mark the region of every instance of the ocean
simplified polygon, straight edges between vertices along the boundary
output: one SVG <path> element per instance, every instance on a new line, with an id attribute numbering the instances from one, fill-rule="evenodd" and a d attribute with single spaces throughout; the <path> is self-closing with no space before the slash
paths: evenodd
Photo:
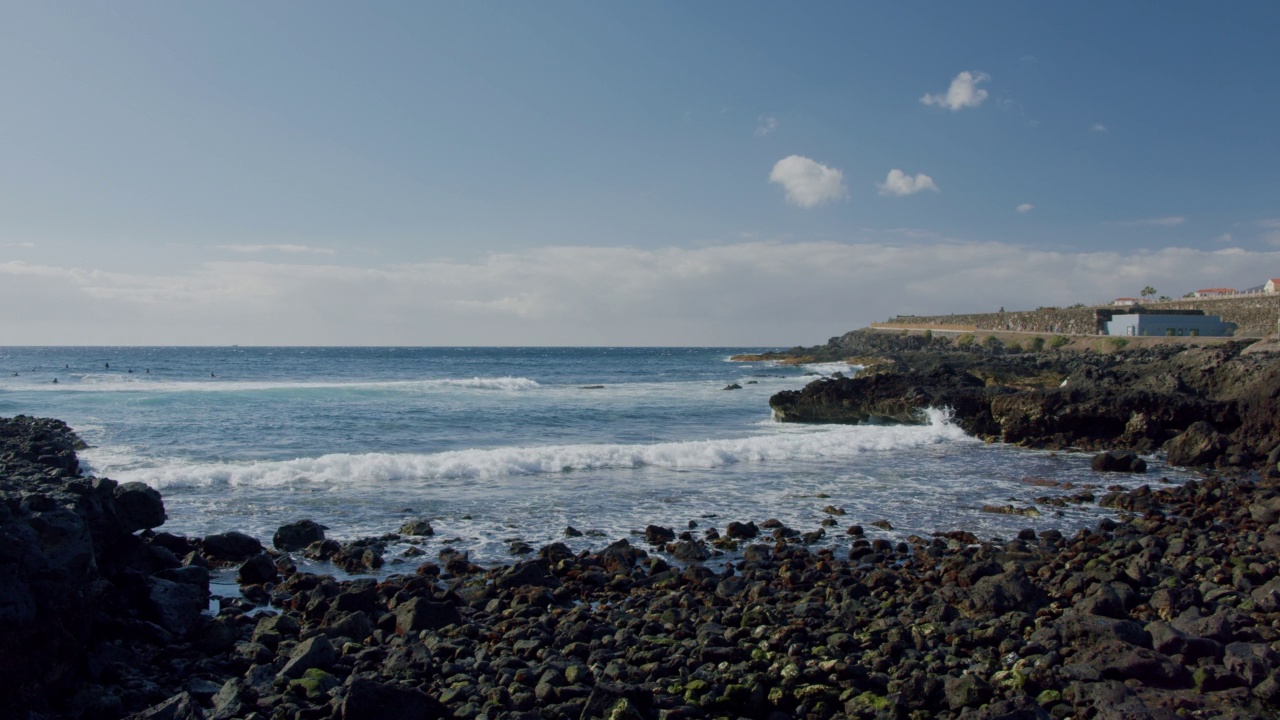
<path id="1" fill-rule="evenodd" d="M 162 491 L 168 515 L 164 531 L 195 536 L 240 529 L 268 543 L 277 526 L 306 517 L 327 526 L 329 538 L 350 539 L 394 533 L 408 518 L 427 518 L 437 533 L 422 546 L 430 560 L 444 546 L 466 551 L 480 565 L 512 563 L 511 544 L 517 538 L 535 547 L 560 540 L 578 551 L 637 536 L 650 523 L 700 534 L 734 521 L 777 519 L 798 531 L 814 531 L 829 516 L 839 521 L 818 543 L 844 551 L 853 540 L 843 529 L 858 523 L 871 536 L 894 540 L 962 528 L 984 538 L 1011 538 L 1021 528 L 1073 530 L 1094 524 L 1108 512 L 1089 503 L 1059 506 L 1043 501 L 1090 490 L 1099 498 L 1107 487 L 1183 481 L 1192 476 L 1153 459 L 1147 476 L 1093 473 L 1087 454 L 1038 451 L 977 441 L 949 422 L 946 408 L 933 409 L 919 426 L 806 426 L 773 422 L 767 400 L 778 391 L 798 388 L 824 374 L 854 371 L 844 363 L 798 366 L 728 360 L 760 348 L 492 348 L 43 347 L 0 349 L 0 416 L 22 414 L 63 418 L 91 447 L 79 454 L 86 472 L 120 481 L 143 481 Z M 1039 517 L 985 513 L 983 506 L 1037 507 Z M 408 545 L 391 545 L 385 573 L 415 561 L 398 557 Z M 584 535 L 565 537 L 570 525 Z"/>

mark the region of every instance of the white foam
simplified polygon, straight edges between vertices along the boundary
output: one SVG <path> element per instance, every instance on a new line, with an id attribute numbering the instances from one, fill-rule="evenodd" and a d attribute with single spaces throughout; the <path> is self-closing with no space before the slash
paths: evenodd
<path id="1" fill-rule="evenodd" d="M 198 392 L 247 392 L 281 390 L 332 389 L 383 389 L 416 392 L 428 392 L 444 389 L 460 388 L 515 391 L 529 390 L 541 387 L 537 381 L 522 377 L 493 377 L 445 378 L 422 380 L 372 381 L 356 382 L 328 381 L 304 382 L 272 381 L 243 381 L 211 379 L 196 381 L 168 381 L 148 378 L 144 376 L 95 374 L 54 384 L 49 383 L 25 385 L 8 389 L 27 391 L 84 392 L 104 393 L 109 392 L 165 393 Z"/>
<path id="2" fill-rule="evenodd" d="M 388 453 L 334 454 L 283 461 L 204 463 L 170 461 L 160 466 L 140 467 L 138 460 L 123 452 L 106 449 L 85 452 L 86 463 L 97 473 L 122 481 L 140 480 L 160 489 L 171 487 L 243 486 L 275 487 L 319 483 L 337 486 L 378 485 L 393 481 L 445 479 L 482 479 L 563 472 L 657 467 L 675 470 L 716 468 L 742 463 L 767 463 L 799 460 L 812 461 L 843 458 L 867 452 L 891 450 L 970 440 L 951 420 L 948 411 L 929 411 L 929 424 L 920 426 L 829 426 L 818 428 L 781 425 L 778 431 L 744 438 L 645 444 L 586 444 L 465 450 L 430 454 Z"/>
<path id="3" fill-rule="evenodd" d="M 851 374 L 861 369 L 863 366 L 856 365 L 852 365 L 846 362 L 829 362 L 827 363 L 812 363 L 800 365 L 806 370 L 826 376 L 838 372 L 846 374 Z"/>

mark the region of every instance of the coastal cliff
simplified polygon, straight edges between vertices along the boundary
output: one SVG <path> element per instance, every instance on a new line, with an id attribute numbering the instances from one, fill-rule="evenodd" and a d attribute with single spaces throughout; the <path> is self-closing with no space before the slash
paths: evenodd
<path id="1" fill-rule="evenodd" d="M 776 418 L 784 422 L 854 423 L 871 422 L 923 423 L 924 408 L 950 408 L 955 422 L 971 434 L 988 440 L 1051 449 L 1128 449 L 1146 453 L 1166 448 L 1171 464 L 1254 468 L 1275 472 L 1280 445 L 1280 354 L 1244 352 L 1249 343 L 1228 343 L 1211 347 L 1168 345 L 1107 353 L 1054 351 L 1007 353 L 996 347 L 962 350 L 945 341 L 865 331 L 840 337 L 822 348 L 793 350 L 804 357 L 838 355 L 870 366 L 854 377 L 822 378 L 800 390 L 779 392 L 769 400 Z"/>

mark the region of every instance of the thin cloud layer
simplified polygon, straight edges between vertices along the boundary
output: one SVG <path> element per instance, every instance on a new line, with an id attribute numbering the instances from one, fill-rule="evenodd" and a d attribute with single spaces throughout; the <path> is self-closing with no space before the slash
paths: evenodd
<path id="1" fill-rule="evenodd" d="M 778 121 L 775 117 L 769 116 L 760 116 L 757 126 L 753 134 L 757 137 L 762 137 L 772 133 L 778 128 Z"/>
<path id="2" fill-rule="evenodd" d="M 1167 216 L 1165 217 L 1149 218 L 1125 221 L 1120 222 L 1119 225 L 1134 226 L 1146 226 L 1175 227 L 1186 223 L 1187 219 L 1182 216 Z"/>
<path id="3" fill-rule="evenodd" d="M 956 76 L 945 93 L 927 94 L 920 98 L 920 102 L 926 105 L 943 107 L 954 112 L 966 108 L 979 107 L 988 97 L 988 91 L 977 86 L 990 80 L 990 76 L 982 72 L 963 71 Z"/>
<path id="4" fill-rule="evenodd" d="M 902 197 L 926 190 L 938 192 L 938 188 L 931 177 L 922 173 L 912 176 L 898 169 L 891 169 L 883 183 L 877 183 L 880 195 Z"/>
<path id="5" fill-rule="evenodd" d="M 847 188 L 844 183 L 842 171 L 819 163 L 809 158 L 797 155 L 792 155 L 777 161 L 770 174 L 770 182 L 779 184 L 785 189 L 787 201 L 800 207 L 811 208 L 826 202 L 847 198 Z"/>
<path id="6" fill-rule="evenodd" d="M 792 243 L 748 242 L 693 249 L 558 247 L 486 256 L 471 262 L 442 262 L 372 268 L 249 261 L 207 263 L 183 273 L 149 276 L 0 261 L 0 303 L 25 310 L 0 318 L 0 334 L 13 344 L 101 344 L 634 345 L 657 344 L 776 346 L 819 343 L 831 336 L 900 313 L 930 314 L 1106 301 L 1150 284 L 1176 294 L 1204 286 L 1251 286 L 1266 281 L 1259 268 L 1280 267 L 1280 251 L 1254 252 L 1232 247 L 1211 251 L 1175 247 L 1156 251 L 1071 253 L 1047 252 L 1010 244 L 939 241 L 907 244 L 880 240 L 855 243 L 820 242 Z"/>
<path id="7" fill-rule="evenodd" d="M 260 245 L 230 244 L 217 246 L 216 248 L 243 254 L 256 254 L 266 252 L 279 252 L 293 254 L 300 254 L 307 253 L 329 255 L 335 254 L 335 250 L 296 244 L 272 244 Z"/>
<path id="8" fill-rule="evenodd" d="M 1019 205 L 1015 208 L 1017 212 L 1023 214 L 1031 212 L 1035 207 L 1032 203 L 1024 203 Z"/>

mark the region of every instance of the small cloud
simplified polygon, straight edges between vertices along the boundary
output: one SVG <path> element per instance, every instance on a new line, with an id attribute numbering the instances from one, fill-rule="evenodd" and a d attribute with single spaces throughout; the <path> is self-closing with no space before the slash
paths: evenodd
<path id="1" fill-rule="evenodd" d="M 1254 222 L 1254 224 L 1258 227 L 1266 229 L 1280 229 L 1280 218 L 1274 218 L 1270 219 L 1262 219 Z"/>
<path id="2" fill-rule="evenodd" d="M 1020 58 L 1020 62 L 1027 64 L 1033 64 L 1038 62 L 1038 58 L 1033 55 L 1025 55 Z"/>
<path id="3" fill-rule="evenodd" d="M 920 99 L 921 103 L 932 106 L 944 107 L 952 111 L 957 111 L 964 108 L 980 106 L 987 98 L 989 93 L 984 89 L 978 88 L 978 84 L 989 80 L 990 76 L 985 73 L 964 71 L 958 74 L 953 80 L 945 93 L 927 94 Z"/>
<path id="4" fill-rule="evenodd" d="M 1033 210 L 1035 206 L 1030 203 L 1024 203 L 1019 205 L 1015 208 L 1018 213 L 1027 213 Z"/>
<path id="5" fill-rule="evenodd" d="M 778 121 L 775 117 L 769 116 L 759 116 L 758 123 L 754 131 L 754 136 L 759 137 L 764 137 L 774 132 L 778 126 Z"/>
<path id="6" fill-rule="evenodd" d="M 1182 216 L 1166 216 L 1168 217 L 1150 218 L 1118 222 L 1119 225 L 1134 226 L 1153 226 L 1172 227 L 1181 225 L 1186 222 L 1186 218 Z"/>
<path id="7" fill-rule="evenodd" d="M 898 169 L 891 169 L 883 183 L 876 183 L 882 196 L 907 196 L 928 189 L 937 192 L 938 188 L 931 177 L 923 173 L 913 176 L 906 174 Z"/>
<path id="8" fill-rule="evenodd" d="M 1094 122 L 1090 127 L 1091 131 L 1098 133 L 1107 133 L 1108 131 L 1107 127 L 1101 123 Z"/>
<path id="9" fill-rule="evenodd" d="M 326 248 L 320 248 L 294 244 L 276 244 L 256 245 L 230 244 L 217 246 L 217 248 L 237 253 L 248 254 L 254 254 L 266 252 L 281 252 L 295 254 L 308 253 L 328 255 L 333 255 L 336 251 Z"/>
<path id="10" fill-rule="evenodd" d="M 1224 233 L 1214 238 L 1215 241 L 1222 243 L 1230 243 L 1234 241 L 1233 233 L 1229 233 Z"/>
<path id="11" fill-rule="evenodd" d="M 804 156 L 792 155 L 777 161 L 770 174 L 769 181 L 782 185 L 786 192 L 787 201 L 800 207 L 811 208 L 828 201 L 838 200 L 847 197 L 847 189 L 843 181 L 843 174 L 841 170 L 829 167 Z"/>
<path id="12" fill-rule="evenodd" d="M 32 242 L 22 242 L 18 243 L 11 243 L 1 246 L 7 248 L 34 248 L 35 244 Z"/>

